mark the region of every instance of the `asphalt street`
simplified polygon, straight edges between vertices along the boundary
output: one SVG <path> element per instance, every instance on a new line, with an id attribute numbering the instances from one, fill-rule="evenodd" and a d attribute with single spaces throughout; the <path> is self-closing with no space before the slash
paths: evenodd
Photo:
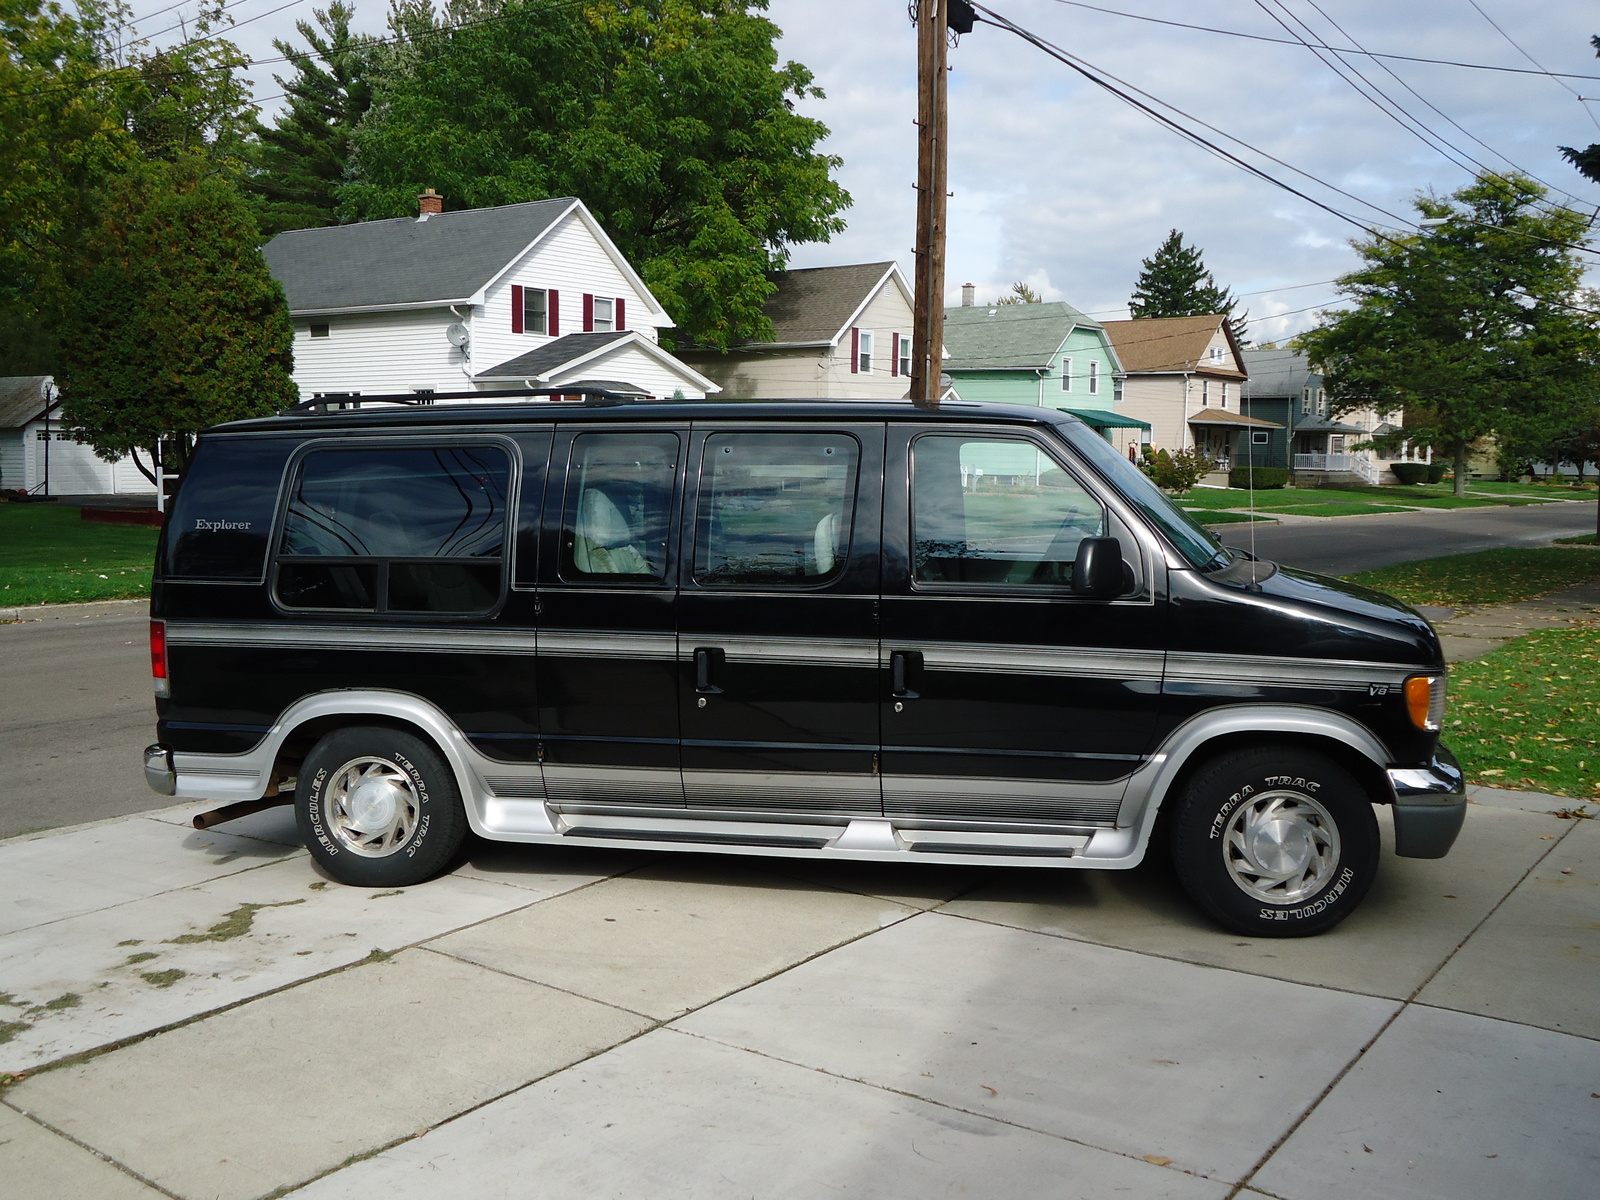
<path id="1" fill-rule="evenodd" d="M 1257 555 L 1293 567 L 1325 574 L 1342 575 L 1419 559 L 1466 553 L 1504 546 L 1539 546 L 1555 538 L 1596 532 L 1596 512 L 1594 504 L 1556 503 L 1518 507 L 1424 511 L 1256 525 L 1255 548 Z M 1226 544 L 1246 549 L 1252 547 L 1249 524 L 1226 525 L 1218 532 Z"/>
<path id="2" fill-rule="evenodd" d="M 154 712 L 150 678 L 147 610 L 143 604 L 82 607 L 102 613 L 0 625 L 0 807 L 0 838 L 28 831 L 58 827 L 159 808 L 172 803 L 147 789 L 140 764 L 140 751 L 154 739 Z"/>
<path id="3" fill-rule="evenodd" d="M 0 805 L 0 837 L 157 809 L 171 802 L 147 790 L 140 767 L 140 752 L 154 737 L 154 710 L 150 686 L 145 611 L 142 605 L 85 606 L 96 613 L 0 625 Z M 1541 545 L 1556 537 L 1592 532 L 1596 518 L 1592 505 L 1555 505 L 1352 517 L 1258 528 L 1256 550 L 1266 558 L 1313 571 L 1342 574 L 1414 559 L 1510 545 Z M 1226 541 L 1248 548 L 1247 526 L 1226 526 Z"/>

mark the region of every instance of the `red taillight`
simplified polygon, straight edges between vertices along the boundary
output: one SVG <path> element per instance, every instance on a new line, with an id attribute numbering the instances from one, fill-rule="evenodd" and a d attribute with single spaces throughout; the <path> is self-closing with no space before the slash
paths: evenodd
<path id="1" fill-rule="evenodd" d="M 163 621 L 155 620 L 150 623 L 150 648 L 153 679 L 164 682 L 168 677 L 167 666 L 165 625 Z"/>

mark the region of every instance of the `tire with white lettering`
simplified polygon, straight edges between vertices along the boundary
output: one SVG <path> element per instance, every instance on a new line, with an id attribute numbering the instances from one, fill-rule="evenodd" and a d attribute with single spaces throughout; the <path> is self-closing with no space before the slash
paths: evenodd
<path id="1" fill-rule="evenodd" d="M 329 733 L 316 744 L 300 768 L 295 805 L 297 824 L 312 857 L 338 882 L 363 887 L 397 887 L 420 883 L 445 869 L 460 848 L 468 829 L 455 776 L 435 747 L 413 734 L 385 727 L 349 727 Z"/>
<path id="2" fill-rule="evenodd" d="M 1195 902 L 1225 928 L 1251 936 L 1286 937 L 1315 935 L 1333 927 L 1358 906 L 1376 876 L 1381 842 L 1370 798 L 1351 774 L 1329 758 L 1313 752 L 1285 747 L 1233 751 L 1200 768 L 1180 798 L 1171 828 L 1171 851 L 1179 876 Z"/>

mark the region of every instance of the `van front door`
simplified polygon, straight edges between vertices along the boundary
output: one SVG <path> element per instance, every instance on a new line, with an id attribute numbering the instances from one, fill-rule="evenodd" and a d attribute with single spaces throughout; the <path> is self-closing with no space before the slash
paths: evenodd
<path id="1" fill-rule="evenodd" d="M 626 431 L 598 429 L 557 431 L 545 503 L 545 543 L 540 555 L 540 621 L 538 653 L 541 752 L 546 796 L 555 804 L 683 805 L 678 758 L 676 592 L 673 580 L 677 501 L 687 430 L 633 428 Z"/>
<path id="2" fill-rule="evenodd" d="M 1134 539 L 1068 465 L 1064 451 L 1021 430 L 923 430 L 891 427 L 886 491 L 883 626 L 884 669 L 882 779 L 887 816 L 1100 825 L 1114 821 L 1129 774 L 1140 764 L 1152 738 L 1162 679 L 1161 614 Z M 1079 541 L 1104 534 L 1120 535 L 1131 574 L 1127 596 L 1109 601 L 1077 597 L 1070 586 Z"/>
<path id="3" fill-rule="evenodd" d="M 686 506 L 684 570 L 679 603 L 679 699 L 685 796 L 689 807 L 757 813 L 881 813 L 875 764 L 879 738 L 877 609 L 883 427 L 852 425 L 744 430 L 695 429 L 689 476 L 698 480 L 695 500 Z"/>

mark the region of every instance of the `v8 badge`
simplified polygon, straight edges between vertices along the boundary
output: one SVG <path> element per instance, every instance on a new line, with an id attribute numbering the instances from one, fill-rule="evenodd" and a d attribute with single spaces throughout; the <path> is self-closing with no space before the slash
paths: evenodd
<path id="1" fill-rule="evenodd" d="M 1391 685 L 1378 683 L 1369 684 L 1369 697 L 1380 697 L 1388 695 L 1391 690 Z"/>

